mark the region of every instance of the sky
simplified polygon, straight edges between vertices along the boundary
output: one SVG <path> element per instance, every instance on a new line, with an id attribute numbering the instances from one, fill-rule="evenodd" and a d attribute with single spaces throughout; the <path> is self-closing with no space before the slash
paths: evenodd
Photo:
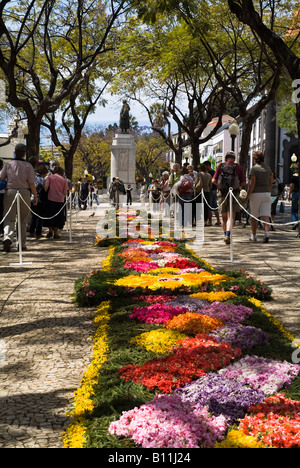
<path id="1" fill-rule="evenodd" d="M 120 117 L 120 113 L 122 106 L 122 98 L 118 98 L 110 95 L 106 95 L 105 98 L 108 102 L 106 107 L 98 106 L 97 111 L 88 118 L 88 125 L 94 125 L 98 124 L 103 125 L 113 124 L 115 123 L 119 124 Z M 150 124 L 147 113 L 141 105 L 134 101 L 127 100 L 130 106 L 130 113 L 136 120 L 140 126 L 150 126 Z"/>

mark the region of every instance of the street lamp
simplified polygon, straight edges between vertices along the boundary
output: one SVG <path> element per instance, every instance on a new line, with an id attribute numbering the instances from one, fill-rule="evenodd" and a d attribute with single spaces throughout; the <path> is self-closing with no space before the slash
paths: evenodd
<path id="1" fill-rule="evenodd" d="M 229 130 L 230 135 L 232 140 L 232 144 L 231 149 L 233 151 L 235 151 L 235 140 L 237 136 L 239 133 L 239 126 L 236 120 L 233 120 L 230 125 L 228 130 Z"/>
<path id="2" fill-rule="evenodd" d="M 294 168 L 296 167 L 297 159 L 297 155 L 296 157 L 295 152 L 291 157 L 292 164 L 291 164 L 290 168 Z"/>

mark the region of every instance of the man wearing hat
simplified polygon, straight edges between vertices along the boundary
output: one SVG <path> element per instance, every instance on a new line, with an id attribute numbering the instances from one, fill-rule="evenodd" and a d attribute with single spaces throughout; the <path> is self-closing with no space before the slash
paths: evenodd
<path id="1" fill-rule="evenodd" d="M 33 205 L 37 206 L 37 195 L 35 183 L 35 173 L 32 165 L 25 161 L 26 151 L 26 146 L 23 144 L 17 144 L 15 148 L 15 159 L 6 163 L 0 173 L 0 180 L 7 182 L 5 195 L 4 198 L 4 216 L 6 216 L 4 223 L 4 231 L 3 250 L 9 253 L 13 242 L 17 211 L 17 205 L 16 201 L 14 202 L 17 193 L 18 191 L 28 206 L 26 206 L 22 200 L 20 200 L 21 234 L 21 240 L 18 238 L 18 243 L 22 242 L 22 250 L 26 249 L 26 236 L 27 224 L 30 213 L 31 194 L 34 196 Z"/>
<path id="2" fill-rule="evenodd" d="M 228 151 L 225 157 L 225 162 L 219 165 L 213 177 L 212 182 L 217 185 L 218 193 L 219 210 L 222 216 L 222 225 L 224 233 L 224 240 L 225 244 L 230 244 L 231 238 L 231 230 L 233 227 L 231 224 L 230 201 L 228 194 L 231 187 L 235 196 L 238 196 L 239 192 L 246 184 L 246 177 L 243 168 L 235 162 L 236 157 L 234 151 Z M 240 211 L 239 205 L 234 198 L 233 201 L 233 211 L 232 216 L 234 225 L 236 213 Z"/>

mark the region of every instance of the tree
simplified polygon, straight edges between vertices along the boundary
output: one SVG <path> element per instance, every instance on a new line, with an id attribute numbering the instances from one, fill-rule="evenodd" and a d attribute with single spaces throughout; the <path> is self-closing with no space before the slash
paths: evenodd
<path id="1" fill-rule="evenodd" d="M 56 112 L 60 108 L 62 101 L 72 94 L 77 86 L 84 83 L 87 75 L 95 63 L 100 66 L 99 59 L 114 47 L 117 20 L 124 12 L 128 6 L 126 1 L 110 1 L 96 2 L 92 0 L 23 0 L 17 3 L 6 0 L 0 0 L 0 66 L 6 81 L 8 102 L 25 115 L 28 121 L 29 132 L 28 143 L 30 154 L 37 156 L 39 151 L 41 121 L 45 115 Z"/>
<path id="2" fill-rule="evenodd" d="M 268 51 L 258 37 L 253 36 L 247 27 L 240 24 L 229 14 L 225 12 L 223 7 L 220 11 L 219 5 L 212 5 L 210 18 L 218 32 L 215 36 L 211 26 L 204 36 L 192 22 L 193 33 L 200 36 L 203 46 L 207 49 L 215 75 L 221 87 L 229 93 L 239 110 L 239 116 L 242 122 L 242 136 L 239 162 L 246 171 L 249 157 L 249 148 L 253 125 L 264 109 L 270 102 L 274 100 L 279 86 L 281 74 L 281 66 L 276 60 L 272 52 Z"/>
<path id="3" fill-rule="evenodd" d="M 250 26 L 254 33 L 258 35 L 263 43 L 267 45 L 277 59 L 279 63 L 285 66 L 293 82 L 297 82 L 296 87 L 300 76 L 300 57 L 297 56 L 295 49 L 296 45 L 298 48 L 298 41 L 300 36 L 299 19 L 299 11 L 295 8 L 299 6 L 299 2 L 283 2 L 286 14 L 294 13 L 294 19 L 291 14 L 288 22 L 285 16 L 285 29 L 282 25 L 282 16 L 279 25 L 275 21 L 279 14 L 277 10 L 281 3 L 277 1 L 268 2 L 270 6 L 267 18 L 272 18 L 269 25 L 264 21 L 264 17 L 261 13 L 266 15 L 264 10 L 257 11 L 252 0 L 228 0 L 228 4 L 230 9 L 237 17 L 241 22 Z M 298 134 L 300 136 L 300 99 L 295 99 Z M 299 139 L 299 153 L 300 151 L 300 137 Z"/>
<path id="4" fill-rule="evenodd" d="M 90 76 L 86 74 L 84 83 L 77 85 L 66 100 L 62 103 L 61 126 L 58 125 L 56 118 L 56 113 L 49 115 L 47 114 L 43 120 L 42 125 L 46 127 L 50 131 L 54 144 L 59 147 L 64 157 L 65 171 L 68 178 L 72 179 L 73 169 L 73 159 L 84 130 L 89 115 L 94 111 L 97 104 L 100 100 L 108 83 L 106 83 L 101 87 L 96 87 L 90 80 Z M 102 105 L 106 104 L 106 100 L 102 100 Z"/>
<path id="5" fill-rule="evenodd" d="M 284 2 L 284 5 L 288 12 L 292 11 L 294 15 L 287 24 L 287 28 L 283 29 L 276 29 L 276 9 L 279 5 L 279 1 L 268 2 L 271 7 L 269 13 L 271 17 L 271 24 L 267 25 L 262 15 L 256 9 L 252 0 L 228 0 L 228 4 L 231 10 L 237 17 L 240 21 L 250 26 L 252 29 L 260 38 L 272 51 L 275 56 L 280 63 L 285 66 L 292 80 L 295 88 L 299 88 L 300 66 L 300 57 L 296 54 L 295 49 L 298 44 L 300 35 L 299 20 L 300 13 L 299 6 L 299 1 L 295 2 Z M 296 115 L 298 134 L 299 156 L 300 154 L 300 101 L 299 94 L 297 91 L 293 93 L 293 100 L 296 107 Z M 300 218 L 300 202 L 299 204 L 299 220 Z M 299 238 L 300 236 L 300 223 L 299 225 Z M 282 18 L 280 18 L 282 27 Z"/>
<path id="6" fill-rule="evenodd" d="M 137 158 L 136 162 L 137 174 L 143 181 L 145 179 L 148 186 L 150 182 L 149 174 L 152 173 L 157 177 L 159 177 L 162 170 L 167 168 L 168 164 L 165 157 L 168 150 L 168 148 L 161 137 L 154 133 L 141 133 L 137 141 Z"/>
<path id="7" fill-rule="evenodd" d="M 161 15 L 154 25 L 145 26 L 136 21 L 131 23 L 131 27 L 120 48 L 120 63 L 126 64 L 114 85 L 116 91 L 126 91 L 127 95 L 141 103 L 147 111 L 152 126 L 152 130 L 158 133 L 175 153 L 177 162 L 181 163 L 183 149 L 190 145 L 192 149 L 193 162 L 196 168 L 200 163 L 199 144 L 210 139 L 222 125 L 222 119 L 229 97 L 228 93 L 220 88 L 212 70 L 209 56 L 197 38 L 193 37 L 185 23 L 178 21 L 172 17 L 167 19 Z M 203 132 L 211 121 L 217 115 L 218 123 L 208 135 L 203 136 Z M 171 119 L 176 123 L 178 130 L 177 144 L 174 143 L 171 133 Z M 158 116 L 160 121 L 158 126 Z"/>
<path id="8" fill-rule="evenodd" d="M 110 151 L 111 140 L 108 134 L 108 136 L 101 130 L 87 129 L 83 134 L 78 145 L 75 156 L 75 165 L 74 178 L 78 178 L 82 177 L 85 170 L 94 176 L 96 180 L 102 180 L 108 177 L 110 172 L 111 150 Z"/>

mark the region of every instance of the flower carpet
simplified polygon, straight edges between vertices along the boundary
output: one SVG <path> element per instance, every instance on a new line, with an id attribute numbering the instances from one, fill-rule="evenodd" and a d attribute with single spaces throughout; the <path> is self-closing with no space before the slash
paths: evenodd
<path id="1" fill-rule="evenodd" d="M 64 436 L 65 448 L 292 448 L 300 446 L 300 365 L 292 362 L 292 337 L 261 303 L 272 299 L 271 288 L 242 271 L 228 272 L 218 271 L 198 257 L 182 242 L 138 238 L 114 242 L 101 270 L 92 272 L 76 282 L 75 299 L 80 306 L 95 307 L 95 330 L 93 352 L 91 362 L 74 397 L 74 406 L 70 412 L 71 422 Z"/>

